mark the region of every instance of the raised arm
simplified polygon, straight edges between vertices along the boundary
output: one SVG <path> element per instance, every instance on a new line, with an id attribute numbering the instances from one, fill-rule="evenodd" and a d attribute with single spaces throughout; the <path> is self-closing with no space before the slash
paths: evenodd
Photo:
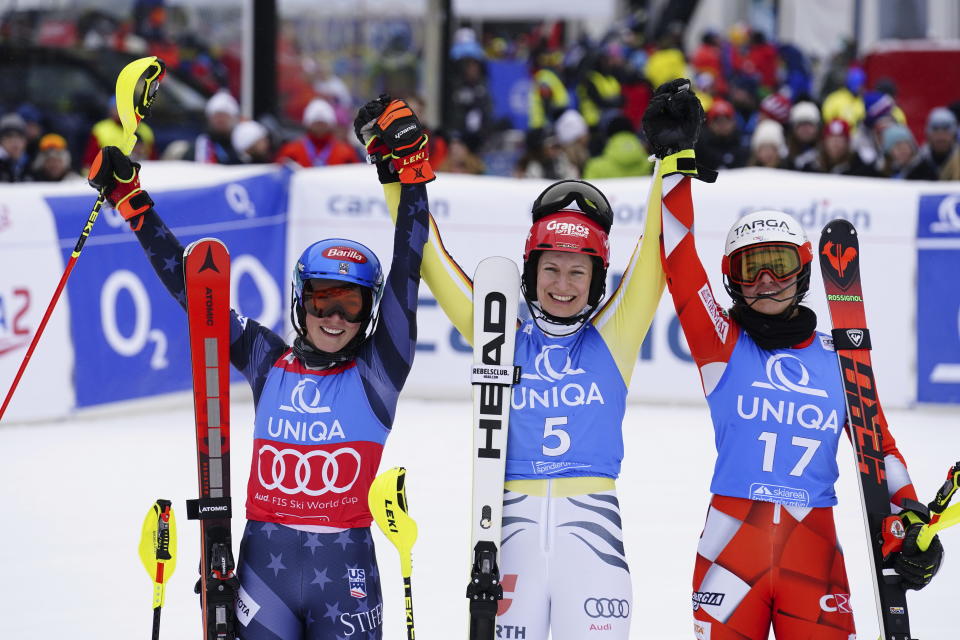
<path id="1" fill-rule="evenodd" d="M 405 102 L 382 97 L 361 107 L 355 122 L 355 132 L 376 164 L 380 181 L 396 189 L 397 210 L 392 259 L 380 307 L 380 318 L 371 340 L 364 345 L 357 357 L 357 362 L 367 396 L 372 408 L 383 424 L 392 425 L 397 401 L 413 363 L 417 336 L 416 315 L 423 249 L 428 233 L 429 209 L 425 184 L 434 179 L 427 149 L 427 138 L 417 117 Z"/>
<path id="2" fill-rule="evenodd" d="M 674 175 L 685 173 L 678 166 L 678 159 L 692 156 L 688 151 L 670 155 L 657 162 L 649 193 L 646 219 L 643 233 L 632 254 L 626 269 L 616 289 L 592 321 L 604 339 L 617 364 L 625 385 L 629 385 L 640 347 L 649 329 L 665 285 L 665 279 L 660 256 L 659 239 L 661 231 L 661 211 L 665 180 L 672 185 Z"/>
<path id="3" fill-rule="evenodd" d="M 186 308 L 183 263 L 183 246 L 153 208 L 154 202 L 140 186 L 138 163 L 133 163 L 115 147 L 105 147 L 97 158 L 91 171 L 91 182 L 95 187 L 107 186 L 109 200 L 130 225 L 161 282 L 182 307 Z M 281 337 L 254 321 L 243 317 L 231 309 L 231 362 L 251 384 L 257 402 L 268 370 L 288 346 Z"/>
<path id="4" fill-rule="evenodd" d="M 698 99 L 692 94 L 687 80 L 674 80 L 659 87 L 644 117 L 643 125 L 656 155 L 663 158 L 663 165 L 669 158 L 675 163 L 674 167 L 657 167 L 664 176 L 658 203 L 653 203 L 647 213 L 658 212 L 661 222 L 660 252 L 667 284 L 691 353 L 698 367 L 705 394 L 711 393 L 723 374 L 740 330 L 727 316 L 715 299 L 707 275 L 697 254 L 694 238 L 694 212 L 691 190 L 692 176 L 711 182 L 716 178 L 716 173 L 697 166 L 693 147 L 698 137 L 703 120 L 703 112 Z"/>
<path id="5" fill-rule="evenodd" d="M 698 368 L 706 395 L 710 394 L 725 369 L 739 334 L 739 327 L 730 319 L 715 298 L 705 270 L 696 251 L 694 232 L 694 212 L 691 194 L 691 178 L 675 174 L 665 186 L 660 212 L 663 226 L 661 241 L 662 259 L 668 287 L 682 328 L 693 358 Z"/>
<path id="6" fill-rule="evenodd" d="M 444 247 L 436 222 L 432 216 L 428 214 L 428 222 L 429 234 L 423 252 L 421 271 L 422 276 L 448 318 L 468 343 L 472 344 L 473 321 L 472 282 Z M 401 189 L 398 183 L 384 184 L 384 193 L 390 215 L 396 222 L 399 218 L 399 212 L 403 204 L 401 200 Z"/>
<path id="7" fill-rule="evenodd" d="M 392 424 L 397 399 L 412 366 L 417 338 L 416 316 L 423 249 L 428 233 L 429 214 L 426 187 L 422 184 L 402 185 L 396 183 L 399 193 L 399 213 L 396 224 L 392 259 L 380 307 L 380 316 L 376 330 L 357 358 L 367 395 L 375 412 L 386 425 Z"/>

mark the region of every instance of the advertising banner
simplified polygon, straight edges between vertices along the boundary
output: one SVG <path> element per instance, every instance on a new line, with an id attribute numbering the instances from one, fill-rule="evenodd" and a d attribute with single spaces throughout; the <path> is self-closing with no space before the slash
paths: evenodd
<path id="1" fill-rule="evenodd" d="M 72 316 L 70 328 L 75 354 L 74 380 L 77 406 L 81 407 L 187 389 L 191 385 L 186 318 L 180 305 L 164 288 L 147 259 L 138 240 L 117 212 L 106 206 L 66 289 Z M 158 212 L 182 246 L 205 236 L 217 237 L 226 244 L 231 254 L 232 272 L 231 304 L 242 313 L 272 328 L 281 329 L 286 310 L 284 242 L 289 171 L 272 167 L 258 175 L 169 191 L 161 178 L 148 184 Z M 94 198 L 88 189 L 80 195 L 48 196 L 46 200 L 54 215 L 63 255 L 67 257 Z M 162 256 L 167 268 L 174 269 L 176 255 Z"/>
<path id="2" fill-rule="evenodd" d="M 917 354 L 917 400 L 923 402 L 960 403 L 960 287 L 957 282 L 960 271 L 960 215 L 958 211 L 960 192 L 919 196 L 918 241 L 917 310 L 916 342 Z"/>
<path id="3" fill-rule="evenodd" d="M 907 406 L 915 402 L 960 402 L 960 294 L 954 279 L 960 268 L 960 194 L 932 190 L 933 184 L 814 175 L 759 169 L 725 171 L 713 186 L 693 181 L 697 248 L 719 302 L 729 305 L 719 273 L 727 229 L 744 213 L 769 208 L 788 211 L 803 224 L 815 249 L 823 225 L 837 216 L 854 222 L 861 234 L 863 285 L 880 393 L 887 406 Z M 388 266 L 394 229 L 373 167 L 361 165 L 292 171 L 274 166 L 222 167 L 168 162 L 145 164 L 141 173 L 159 212 L 183 246 L 205 235 L 223 239 L 232 254 L 232 306 L 291 339 L 288 314 L 290 270 L 300 251 L 319 238 L 346 237 L 368 244 Z M 105 207 L 8 413 L 14 420 L 63 416 L 73 409 L 189 388 L 186 323 L 181 307 L 162 286 L 134 235 L 115 211 Z M 96 196 L 81 182 L 66 185 L 0 185 L 0 383 L 11 381 Z M 547 181 L 442 174 L 428 188 L 430 207 L 447 250 L 468 275 L 485 256 L 504 255 L 520 262 L 533 202 Z M 659 402 L 702 402 L 702 391 L 668 292 L 664 294 L 646 340 L 638 352 L 630 399 Z M 418 355 L 404 394 L 422 398 L 469 397 L 468 371 L 472 352 L 423 284 L 420 297 Z M 649 178 L 597 181 L 615 210 L 607 291 L 613 291 L 643 230 Z M 830 328 L 816 259 L 807 303 L 817 314 L 822 332 Z"/>
<path id="4" fill-rule="evenodd" d="M 10 386 L 62 274 L 64 263 L 57 248 L 57 235 L 50 212 L 36 188 L 20 184 L 0 186 L 0 402 Z M 61 300 L 46 327 L 40 342 L 4 416 L 4 422 L 62 417 L 68 413 L 74 402 L 72 381 L 73 355 L 68 328 L 71 316 L 66 299 Z M 74 226 L 77 235 L 82 227 L 81 222 Z M 93 201 L 88 196 L 88 207 Z"/>
<path id="5" fill-rule="evenodd" d="M 901 407 L 914 401 L 914 379 L 912 345 L 903 338 L 913 332 L 914 312 L 909 296 L 893 310 L 886 303 L 892 291 L 912 292 L 915 270 L 914 228 L 916 189 L 894 181 L 817 176 L 782 171 L 751 169 L 724 172 L 714 185 L 694 181 L 697 245 L 717 299 L 728 306 L 720 276 L 721 253 L 728 229 L 738 217 L 754 210 L 773 208 L 789 212 L 802 222 L 816 251 L 821 228 L 834 217 L 850 219 L 861 231 L 864 291 L 875 350 L 874 359 L 884 404 Z M 483 257 L 501 255 L 520 261 L 534 199 L 549 182 L 441 174 L 428 188 L 431 208 L 446 248 L 469 275 Z M 298 172 L 292 181 L 289 255 L 296 256 L 308 243 L 331 235 L 353 238 L 371 246 L 382 258 L 391 254 L 393 228 L 373 168 L 352 166 Z M 647 339 L 640 351 L 631 386 L 631 399 L 669 402 L 702 402 L 702 391 L 669 296 L 666 292 Z M 418 356 L 404 392 L 421 397 L 469 397 L 468 371 L 471 351 L 443 315 L 425 284 L 421 286 Z M 608 292 L 614 288 L 642 231 L 650 178 L 596 181 L 614 208 Z M 821 331 L 829 331 L 829 320 L 816 259 L 807 304 L 817 312 Z"/>

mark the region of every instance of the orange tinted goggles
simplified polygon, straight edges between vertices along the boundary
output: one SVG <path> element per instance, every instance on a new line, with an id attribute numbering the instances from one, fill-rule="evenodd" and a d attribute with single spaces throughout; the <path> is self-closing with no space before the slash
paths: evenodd
<path id="1" fill-rule="evenodd" d="M 742 285 L 750 285 L 756 283 L 762 273 L 767 272 L 774 280 L 781 281 L 786 280 L 800 273 L 803 266 L 798 246 L 788 243 L 769 243 L 758 245 L 754 245 L 735 250 L 729 257 L 729 277 L 732 282 Z"/>
<path id="2" fill-rule="evenodd" d="M 321 281 L 311 281 L 305 289 L 303 295 L 304 311 L 316 317 L 327 317 L 339 312 L 344 319 L 349 322 L 358 322 L 364 319 L 366 315 L 364 297 L 360 287 L 356 285 L 347 284 L 337 281 L 329 281 L 325 283 Z"/>

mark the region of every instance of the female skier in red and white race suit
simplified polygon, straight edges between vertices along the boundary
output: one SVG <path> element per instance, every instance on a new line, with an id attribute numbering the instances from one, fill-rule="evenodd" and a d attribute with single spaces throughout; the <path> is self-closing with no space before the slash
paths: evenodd
<path id="1" fill-rule="evenodd" d="M 711 486 L 712 497 L 698 549 L 693 580 L 694 636 L 700 640 L 759 640 L 767 638 L 771 623 L 778 640 L 847 640 L 855 637 L 848 582 L 833 520 L 838 443 L 846 421 L 845 391 L 831 337 L 817 332 L 815 312 L 799 304 L 808 291 L 813 251 L 803 229 L 792 217 L 777 211 L 757 211 L 736 221 L 728 234 L 722 266 L 725 286 L 734 303 L 729 312 L 723 311 L 714 296 L 694 244 L 694 221 L 690 177 L 676 175 L 664 180 L 662 204 L 662 258 L 669 288 L 711 412 L 718 454 Z M 910 545 L 909 540 L 895 565 L 907 588 L 922 588 L 938 569 L 943 550 L 937 539 L 925 553 Z M 905 464 L 883 420 L 883 452 L 892 511 L 897 514 L 904 499 L 917 500 Z M 702 121 L 698 102 L 691 111 L 662 112 L 660 118 L 675 119 L 679 126 Z M 909 526 L 915 538 L 919 523 Z"/>
<path id="2" fill-rule="evenodd" d="M 379 166 L 380 181 L 403 181 L 396 188 L 402 206 L 395 233 L 392 262 L 385 284 L 378 259 L 371 250 L 356 241 L 334 238 L 314 243 L 303 252 L 294 269 L 291 314 L 297 336 L 292 346 L 266 327 L 230 311 L 230 360 L 251 384 L 256 408 L 253 457 L 248 486 L 247 521 L 237 561 L 239 637 L 243 640 L 324 640 L 336 637 L 377 640 L 382 637 L 382 600 L 366 498 L 394 419 L 399 394 L 412 365 L 416 340 L 416 307 L 422 249 L 427 236 L 427 198 L 423 183 L 433 178 L 426 153 L 399 172 Z M 132 227 L 165 286 L 180 303 L 185 304 L 182 257 L 183 248 L 153 208 L 153 200 L 140 188 L 139 169 L 115 147 L 106 147 L 98 157 L 90 176 L 91 185 L 105 188 L 109 199 Z M 364 124 L 390 142 L 392 155 L 402 157 L 426 144 L 426 138 L 413 112 L 402 103 L 381 106 Z"/>
<path id="3" fill-rule="evenodd" d="M 569 180 L 550 185 L 534 202 L 532 225 L 524 248 L 523 292 L 532 316 L 517 329 L 514 363 L 522 369 L 521 381 L 512 389 L 499 565 L 505 594 L 496 617 L 498 638 L 577 640 L 597 634 L 610 640 L 628 640 L 633 595 L 615 486 L 623 455 L 622 427 L 627 391 L 642 340 L 646 334 L 665 285 L 659 259 L 659 215 L 647 216 L 642 240 L 638 242 L 617 288 L 602 306 L 609 252 L 608 241 L 612 212 L 604 194 L 588 183 Z M 442 245 L 436 225 L 431 218 L 430 238 L 424 250 L 423 277 L 444 311 L 469 344 L 473 341 L 472 283 Z M 658 203 L 660 182 L 681 169 L 675 156 L 665 156 L 658 161 L 651 185 L 651 202 Z M 401 208 L 389 184 L 385 196 L 394 215 Z"/>

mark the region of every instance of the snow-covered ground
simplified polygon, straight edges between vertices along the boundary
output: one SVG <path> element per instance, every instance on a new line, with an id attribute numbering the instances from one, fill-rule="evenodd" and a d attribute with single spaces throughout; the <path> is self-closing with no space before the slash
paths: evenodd
<path id="1" fill-rule="evenodd" d="M 0 580 L 0 638 L 22 640 L 58 637 L 78 639 L 149 638 L 151 587 L 136 551 L 143 516 L 157 497 L 172 498 L 178 518 L 178 567 L 167 588 L 161 633 L 163 638 L 199 638 L 198 598 L 193 593 L 199 554 L 198 524 L 187 520 L 183 501 L 197 493 L 192 412 L 182 397 L 170 405 L 86 414 L 66 422 L 0 426 Z M 712 432 L 705 407 L 630 405 L 625 422 L 626 460 L 618 486 L 634 589 L 633 639 L 692 639 L 690 581 L 697 540 L 705 513 L 713 454 Z M 428 640 L 465 637 L 468 532 L 470 405 L 465 402 L 402 401 L 382 465 L 408 467 L 408 496 L 421 533 L 414 551 L 414 604 L 418 638 Z M 922 500 L 930 500 L 950 465 L 960 459 L 960 411 L 927 409 L 887 413 Z M 837 521 L 852 584 L 854 614 L 861 639 L 877 638 L 878 631 L 849 446 L 843 443 Z M 952 609 L 960 578 L 960 560 L 948 557 L 939 576 L 926 590 L 910 595 L 913 636 L 926 640 L 958 637 Z M 405 637 L 398 554 L 377 530 L 378 555 L 385 594 L 385 639 Z M 233 466 L 237 541 L 242 530 L 242 506 L 251 445 L 252 404 L 233 403 Z M 960 549 L 960 529 L 942 535 L 949 557 Z"/>

